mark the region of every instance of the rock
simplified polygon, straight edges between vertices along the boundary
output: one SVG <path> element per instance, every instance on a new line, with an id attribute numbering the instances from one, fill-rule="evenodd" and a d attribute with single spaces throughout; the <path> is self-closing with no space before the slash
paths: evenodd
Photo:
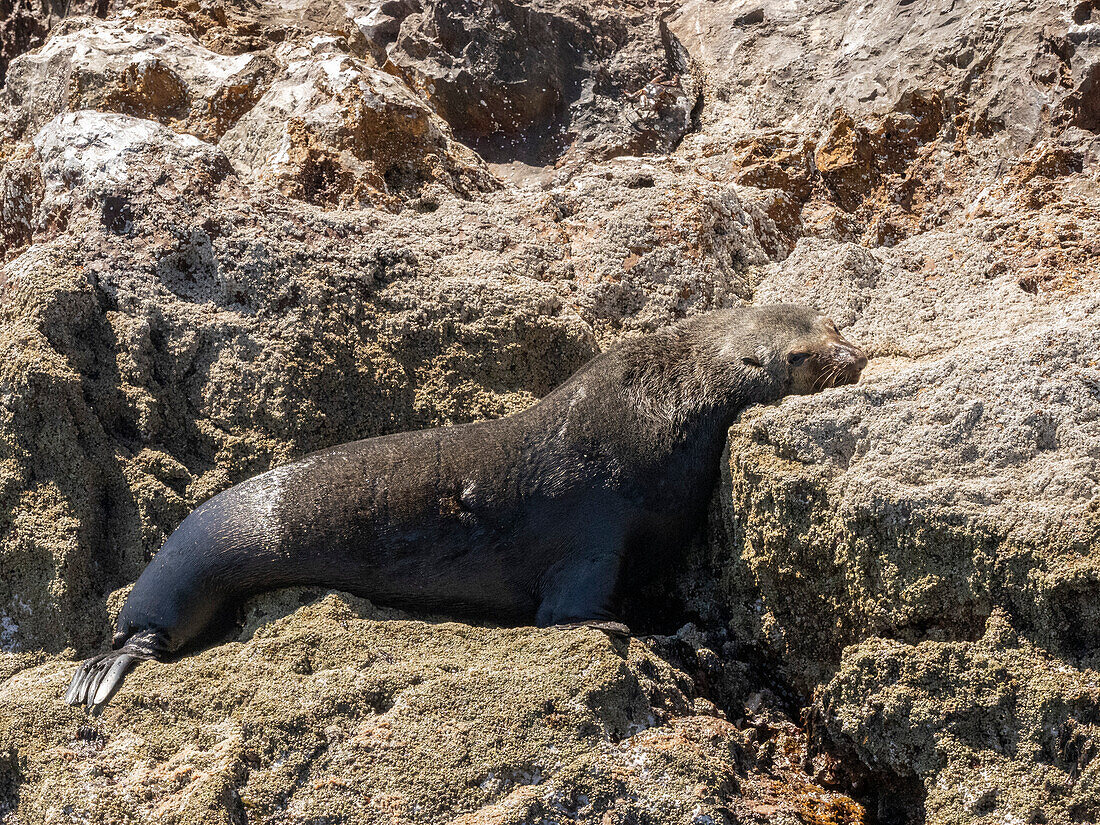
<path id="1" fill-rule="evenodd" d="M 386 4 L 390 24 L 369 28 L 375 51 L 385 54 L 387 67 L 405 76 L 455 130 L 456 135 L 492 162 L 522 161 L 537 165 L 552 163 L 567 151 L 599 159 L 620 155 L 669 151 L 690 128 L 696 90 L 683 54 L 660 20 L 664 9 L 659 3 L 561 4 L 539 0 L 509 0 L 489 6 L 444 0 Z"/>
<path id="2" fill-rule="evenodd" d="M 3 261 L 9 259 L 31 241 L 37 212 L 43 196 L 43 182 L 40 164 L 31 146 L 24 144 L 13 144 L 7 157 L 0 156 L 0 238 L 4 250 Z"/>
<path id="3" fill-rule="evenodd" d="M 874 148 L 866 132 L 857 128 L 851 117 L 841 110 L 837 114 L 829 132 L 818 147 L 814 158 L 817 169 L 825 182 L 834 192 L 840 205 L 849 211 L 855 210 L 872 188 L 872 176 L 877 170 Z"/>
<path id="4" fill-rule="evenodd" d="M 11 60 L 41 44 L 50 28 L 64 13 L 68 6 L 62 2 L 34 3 L 24 0 L 1 0 L 0 5 L 0 66 L 0 88 L 4 83 L 6 72 Z M 76 5 L 81 5 L 81 0 L 76 0 Z"/>
<path id="5" fill-rule="evenodd" d="M 753 267 L 768 260 L 754 231 L 752 216 L 745 210 L 732 186 L 719 184 L 670 165 L 623 159 L 592 167 L 551 191 L 544 207 L 567 246 L 576 292 L 573 305 L 602 333 L 639 329 L 651 330 L 691 313 L 745 302 L 751 298 L 754 284 Z"/>
<path id="6" fill-rule="evenodd" d="M 284 70 L 256 105 L 223 137 L 221 144 L 240 171 L 254 178 L 273 182 L 289 195 L 317 204 L 350 206 L 362 204 L 399 205 L 402 198 L 418 198 L 425 189 L 439 188 L 463 194 L 495 188 L 497 184 L 478 156 L 452 139 L 447 125 L 398 79 L 333 49 L 331 43 L 317 38 L 307 46 L 281 47 L 274 55 Z"/>
<path id="7" fill-rule="evenodd" d="M 276 66 L 263 54 L 224 56 L 210 51 L 188 34 L 184 24 L 160 19 L 99 21 L 88 18 L 70 18 L 57 28 L 44 48 L 16 60 L 10 69 L 4 94 L 22 127 L 30 136 L 57 114 L 86 108 L 150 119 L 214 143 L 262 94 Z"/>
<path id="8" fill-rule="evenodd" d="M 35 134 L 34 144 L 41 165 L 45 192 L 42 207 L 47 216 L 43 222 L 64 226 L 72 208 L 87 209 L 91 197 L 97 203 L 103 227 L 111 233 L 125 235 L 130 234 L 134 205 L 130 201 L 154 192 L 163 199 L 175 191 L 208 198 L 215 186 L 232 173 L 229 161 L 221 150 L 190 135 L 180 135 L 149 120 L 96 112 L 80 111 L 58 116 Z"/>
<path id="9" fill-rule="evenodd" d="M 1098 243 L 1096 13 L 1091 3 L 787 4 L 771 2 L 457 3 L 446 0 L 137 3 L 89 8 L 110 19 L 68 19 L 18 6 L 0 40 L 35 15 L 46 43 L 11 60 L 0 118 L 0 821 L 254 821 L 600 822 L 1064 822 L 1097 820 L 1100 493 Z M 374 435 L 503 415 L 530 406 L 606 345 L 711 307 L 776 301 L 814 303 L 873 357 L 861 384 L 746 411 L 734 425 L 708 529 L 652 579 L 629 582 L 635 639 L 614 642 L 594 632 L 483 628 L 381 610 L 348 596 L 286 591 L 258 599 L 228 640 L 167 666 L 141 666 L 102 719 L 88 720 L 56 701 L 76 662 L 104 647 L 128 586 L 192 507 L 235 482 L 323 446 Z"/>
<path id="10" fill-rule="evenodd" d="M 521 817 L 680 822 L 719 821 L 728 815 L 749 823 L 798 820 L 798 816 L 841 814 L 835 821 L 857 822 L 861 808 L 844 796 L 813 790 L 781 756 L 769 756 L 732 723 L 712 715 L 692 715 L 693 683 L 638 640 L 614 641 L 594 629 L 498 629 L 411 621 L 352 597 L 292 591 L 260 600 L 240 638 L 172 665 L 142 665 L 100 720 L 53 701 L 71 675 L 72 663 L 55 660 L 30 665 L 0 686 L 0 750 L 11 760 L 0 765 L 0 800 L 18 799 L 21 816 L 46 823 L 66 816 L 101 822 L 115 815 L 164 821 L 309 820 L 332 815 L 358 823 L 395 817 L 425 822 L 495 823 Z M 781 735 L 789 753 L 804 747 L 792 726 Z"/>
<path id="11" fill-rule="evenodd" d="M 1026 776 L 1022 765 L 996 761 L 987 744 L 971 742 L 944 766 L 944 743 L 917 737 L 950 726 L 960 706 L 978 723 L 986 718 L 981 691 L 926 700 L 921 718 L 877 728 L 883 717 L 866 709 L 910 701 L 882 661 L 903 664 L 915 684 L 953 685 L 972 676 L 934 669 L 939 652 L 969 657 L 994 613 L 1016 628 L 1022 641 L 1011 655 L 1013 673 L 1047 672 L 1052 657 L 1082 686 L 1094 681 L 1100 578 L 1096 407 L 1100 385 L 1092 354 L 1100 340 L 1095 289 L 1078 288 L 1074 269 L 1033 289 L 1019 279 L 1024 257 L 1012 250 L 1044 237 L 1052 260 L 1075 261 L 1076 233 L 1051 229 L 1052 219 L 1089 233 L 1100 215 L 1072 194 L 1087 183 L 1072 180 L 1072 164 L 1026 161 L 1012 178 L 984 199 L 981 214 L 878 250 L 807 238 L 760 279 L 755 299 L 808 301 L 822 308 L 871 353 L 872 361 L 861 384 L 746 412 L 730 434 L 728 474 L 720 492 L 722 514 L 711 571 L 720 575 L 734 638 L 759 647 L 796 692 L 843 691 L 843 739 L 861 770 L 872 808 L 884 804 L 882 817 L 905 821 L 920 806 L 934 822 L 1030 811 L 1095 811 L 1094 792 L 1084 785 L 1065 803 L 1059 790 L 1074 780 Z M 989 710 L 1002 742 L 1022 742 L 1039 723 Z M 1096 711 L 1096 696 L 1085 692 L 1070 717 L 1088 721 Z M 1019 213 L 1020 198 L 1043 191 L 1040 211 Z M 1031 702 L 1029 686 L 1017 698 L 987 697 L 1005 707 Z M 988 766 L 988 799 L 970 768 Z M 987 244 L 1007 224 L 1014 227 L 995 252 Z"/>
<path id="12" fill-rule="evenodd" d="M 780 255 L 794 240 L 784 226 L 835 240 L 890 246 L 908 236 L 943 225 L 948 214 L 966 209 L 1014 157 L 1043 139 L 1058 139 L 1070 145 L 1091 139 L 1078 114 L 1089 97 L 1089 72 L 1098 59 L 1091 36 L 1057 3 L 975 4 L 960 12 L 948 2 L 924 9 L 917 16 L 908 5 L 876 8 L 872 14 L 851 4 L 793 7 L 771 2 L 739 2 L 717 6 L 705 0 L 690 0 L 668 17 L 668 28 L 706 79 L 700 129 L 685 137 L 680 152 L 715 170 L 759 166 L 759 154 L 745 156 L 745 144 L 774 144 L 776 134 L 785 134 L 784 146 L 809 138 L 817 144 L 810 188 L 800 176 L 768 175 L 768 187 L 779 189 L 769 200 L 782 243 L 772 249 Z"/>
<path id="13" fill-rule="evenodd" d="M 1100 767 L 1095 709 L 1100 702 L 1096 667 L 1080 669 L 1018 638 L 1005 613 L 991 614 L 984 634 L 974 641 L 942 642 L 925 641 L 915 646 L 874 638 L 846 650 L 838 675 L 820 692 L 814 707 L 817 729 L 833 748 L 853 753 L 871 777 L 898 787 L 897 776 L 908 781 L 907 793 L 885 802 L 878 815 L 906 818 L 918 804 L 929 821 L 1002 822 L 1008 820 L 1057 822 L 1094 820 L 1100 810 Z"/>

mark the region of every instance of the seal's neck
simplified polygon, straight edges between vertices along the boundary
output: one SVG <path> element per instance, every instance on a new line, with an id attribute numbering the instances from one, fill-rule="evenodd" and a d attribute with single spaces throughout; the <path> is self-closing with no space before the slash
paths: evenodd
<path id="1" fill-rule="evenodd" d="M 751 403 L 773 401 L 772 379 L 761 370 L 745 366 L 740 360 L 718 352 L 714 347 L 699 343 L 689 330 L 670 328 L 660 333 L 630 342 L 623 346 L 622 361 L 621 391 L 624 402 L 643 427 L 673 446 L 679 443 L 717 440 L 719 450 L 727 431 L 739 412 Z"/>

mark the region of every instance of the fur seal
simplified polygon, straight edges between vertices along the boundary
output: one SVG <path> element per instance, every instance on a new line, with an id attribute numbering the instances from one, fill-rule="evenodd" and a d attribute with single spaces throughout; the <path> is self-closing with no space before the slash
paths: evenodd
<path id="1" fill-rule="evenodd" d="M 376 437 L 325 449 L 235 485 L 200 505 L 176 529 L 141 575 L 120 613 L 111 651 L 86 660 L 77 671 L 64 700 L 99 713 L 136 661 L 167 659 L 229 617 L 249 595 L 285 586 L 317 585 L 344 590 L 387 606 L 541 626 L 583 623 L 627 632 L 612 613 L 613 598 L 624 557 L 666 558 L 700 526 L 716 479 L 728 427 L 745 406 L 856 382 L 868 358 L 829 321 L 807 307 L 776 305 L 715 311 L 628 341 L 595 357 L 566 382 L 527 410 L 496 420 Z"/>

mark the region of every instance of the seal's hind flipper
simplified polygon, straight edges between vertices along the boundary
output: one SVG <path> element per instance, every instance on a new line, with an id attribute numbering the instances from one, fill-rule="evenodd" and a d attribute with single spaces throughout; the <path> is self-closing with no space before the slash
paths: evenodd
<path id="1" fill-rule="evenodd" d="M 120 649 L 94 657 L 87 660 L 79 667 L 63 700 L 70 705 L 85 705 L 93 715 L 97 715 L 121 685 L 125 675 L 141 657 Z"/>
<path id="2" fill-rule="evenodd" d="M 120 687 L 126 674 L 140 661 L 159 658 L 160 636 L 153 632 L 145 632 L 131 637 L 121 648 L 86 659 L 77 670 L 63 699 L 68 704 L 73 706 L 84 705 L 92 715 L 98 715 Z"/>

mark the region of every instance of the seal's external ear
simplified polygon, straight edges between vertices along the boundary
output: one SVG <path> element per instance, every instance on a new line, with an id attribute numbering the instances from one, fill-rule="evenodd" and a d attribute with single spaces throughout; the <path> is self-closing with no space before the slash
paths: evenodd
<path id="1" fill-rule="evenodd" d="M 762 363 L 758 359 L 751 357 L 744 357 L 741 362 L 747 366 L 762 368 Z"/>

